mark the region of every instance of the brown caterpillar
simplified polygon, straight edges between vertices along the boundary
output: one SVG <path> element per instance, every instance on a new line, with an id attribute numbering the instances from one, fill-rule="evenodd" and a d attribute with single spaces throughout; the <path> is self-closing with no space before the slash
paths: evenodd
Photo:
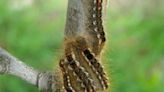
<path id="1" fill-rule="evenodd" d="M 91 66 L 92 64 L 92 69 L 95 70 L 97 71 L 95 71 L 100 82 L 103 89 L 104 90 L 108 88 L 108 85 L 106 75 L 101 65 L 93 55 L 92 53 L 91 55 L 91 53 L 87 48 L 84 52 L 83 50 L 83 53 L 87 58 L 90 62 Z"/>
<path id="2" fill-rule="evenodd" d="M 63 74 L 64 87 L 67 92 L 75 92 L 71 85 L 70 81 L 72 81 L 70 79 L 69 72 L 68 68 L 67 68 L 64 60 L 62 58 L 60 61 L 60 67 Z"/>
<path id="3" fill-rule="evenodd" d="M 94 54 L 95 52 L 95 55 L 99 55 L 101 53 L 101 49 L 102 50 L 106 40 L 105 35 L 105 34 L 102 21 L 102 8 L 103 0 L 89 0 L 87 1 L 91 3 L 87 3 L 89 4 L 85 6 L 88 8 L 88 13 L 86 10 L 86 14 L 88 14 L 88 16 L 86 16 L 88 20 L 88 22 L 86 22 L 87 29 L 86 27 L 86 29 L 90 37 L 88 37 L 89 39 L 88 43 L 91 43 L 90 46 Z"/>
<path id="4" fill-rule="evenodd" d="M 89 70 L 89 69 L 93 69 L 92 70 L 89 74 L 92 76 L 95 81 L 98 80 L 100 81 L 96 83 L 101 85 L 101 88 L 98 84 L 97 89 L 103 89 L 103 90 L 109 87 L 108 86 L 106 75 L 100 63 L 96 58 L 94 54 L 95 53 L 92 53 L 87 45 L 86 40 L 84 38 L 80 37 L 78 39 L 77 37 L 76 43 L 77 45 L 73 47 L 78 49 L 74 50 L 75 53 L 76 51 L 75 57 L 77 54 L 77 59 L 79 56 L 81 60 L 79 60 L 81 64 L 84 67 Z M 83 64 L 86 62 L 88 65 Z M 81 45 L 82 44 L 84 45 Z M 98 78 L 95 78 L 96 77 Z"/>
<path id="5" fill-rule="evenodd" d="M 97 9 L 96 7 L 97 13 L 97 20 L 98 32 L 100 36 L 98 37 L 101 39 L 99 45 L 100 43 L 100 51 L 102 49 L 106 40 L 105 35 L 105 34 L 102 23 L 102 2 L 103 4 L 102 0 L 97 0 Z"/>

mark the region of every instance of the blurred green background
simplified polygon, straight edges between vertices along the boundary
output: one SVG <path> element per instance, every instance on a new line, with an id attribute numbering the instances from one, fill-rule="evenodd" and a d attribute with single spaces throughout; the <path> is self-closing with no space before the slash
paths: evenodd
<path id="1" fill-rule="evenodd" d="M 105 24 L 108 40 L 103 57 L 103 64 L 108 73 L 110 77 L 110 81 L 111 85 L 110 90 L 112 92 L 164 92 L 164 29 L 164 0 L 110 0 L 109 6 L 107 9 L 107 13 L 105 17 Z M 67 0 L 4 0 L 0 0 L 0 47 L 4 48 L 27 64 L 36 68 L 43 71 L 48 70 L 52 70 L 58 65 L 58 61 L 62 52 L 62 45 L 64 28 L 66 16 Z M 38 89 L 16 77 L 8 75 L 0 75 L 0 92 L 38 92 Z"/>

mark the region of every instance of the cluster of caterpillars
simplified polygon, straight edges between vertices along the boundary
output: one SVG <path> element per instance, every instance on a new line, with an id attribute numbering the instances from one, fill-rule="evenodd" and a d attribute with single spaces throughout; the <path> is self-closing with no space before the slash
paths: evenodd
<path id="1" fill-rule="evenodd" d="M 60 60 L 60 67 L 62 72 L 63 78 L 64 88 L 66 92 L 96 92 L 99 90 L 104 90 L 108 88 L 108 84 L 107 80 L 106 75 L 102 66 L 100 63 L 98 55 L 99 55 L 104 45 L 106 38 L 105 39 L 105 34 L 103 30 L 102 19 L 102 0 L 93 0 L 92 5 L 92 10 L 90 10 L 92 14 L 89 15 L 92 15 L 88 18 L 91 18 L 90 26 L 93 32 L 96 34 L 95 39 L 97 43 L 97 46 L 95 43 L 95 48 L 96 48 L 100 51 L 98 52 L 93 50 L 96 50 L 90 48 L 94 48 L 89 46 L 88 43 L 85 38 L 81 36 L 75 37 L 72 38 L 74 39 L 65 39 L 65 56 L 64 54 L 63 59 Z"/>
<path id="2" fill-rule="evenodd" d="M 65 53 L 64 59 L 61 59 L 60 64 L 61 69 L 63 74 L 64 86 L 65 90 L 68 92 L 95 92 L 98 90 L 104 90 L 108 87 L 106 75 L 100 63 L 96 58 L 94 54 L 95 53 L 92 53 L 87 45 L 87 44 L 84 38 L 82 37 L 78 37 L 74 40 L 68 41 L 64 44 L 66 44 Z"/>

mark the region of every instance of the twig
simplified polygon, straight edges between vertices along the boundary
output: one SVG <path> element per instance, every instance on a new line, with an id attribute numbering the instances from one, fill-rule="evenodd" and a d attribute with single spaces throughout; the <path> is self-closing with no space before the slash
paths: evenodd
<path id="1" fill-rule="evenodd" d="M 60 73 L 58 73 L 54 75 L 54 73 L 48 72 L 40 72 L 36 70 L 31 67 L 27 66 L 27 65 L 10 54 L 1 48 L 0 49 L 0 74 L 8 74 L 16 76 L 20 78 L 37 87 L 39 87 L 37 88 L 43 92 L 59 92 L 63 91 L 61 89 L 61 83 L 59 83 L 59 79 L 58 81 L 60 75 L 58 74 Z"/>

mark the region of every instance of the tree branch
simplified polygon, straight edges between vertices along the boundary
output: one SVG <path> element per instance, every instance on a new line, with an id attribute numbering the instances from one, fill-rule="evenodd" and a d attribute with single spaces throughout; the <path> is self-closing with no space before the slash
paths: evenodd
<path id="1" fill-rule="evenodd" d="M 10 54 L 1 48 L 0 49 L 0 74 L 8 74 L 16 76 L 20 78 L 37 87 L 38 87 L 38 89 L 44 92 L 62 92 L 62 88 L 61 85 L 62 85 L 59 79 L 60 73 L 55 73 L 55 76 L 54 73 L 50 72 L 40 72 L 36 70 L 31 67 L 27 66 L 27 65 Z"/>
<path id="2" fill-rule="evenodd" d="M 7 74 L 5 73 L 10 74 L 17 76 L 18 76 L 23 79 L 34 85 L 37 83 L 37 77 L 39 73 L 39 72 L 35 70 L 30 67 L 29 67 L 16 58 L 11 55 L 5 51 L 1 49 L 0 50 L 0 73 L 3 74 Z"/>

